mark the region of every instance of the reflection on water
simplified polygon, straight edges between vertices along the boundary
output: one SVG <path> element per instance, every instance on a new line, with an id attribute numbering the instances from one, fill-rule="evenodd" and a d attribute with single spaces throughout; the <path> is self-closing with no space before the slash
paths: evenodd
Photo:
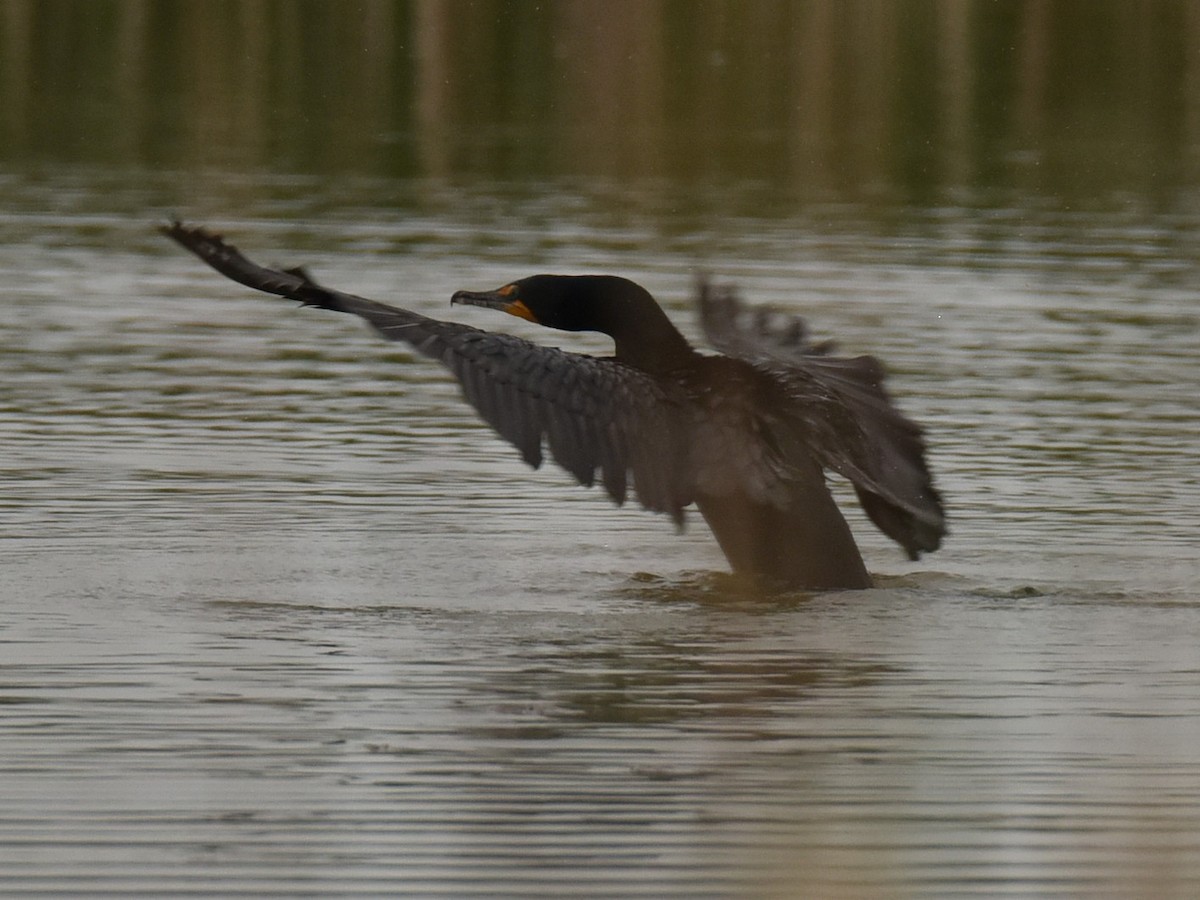
<path id="1" fill-rule="evenodd" d="M 1200 495 L 1194 436 L 1200 321 L 1193 298 L 1196 222 L 1121 215 L 917 210 L 888 230 L 862 226 L 853 207 L 697 227 L 686 219 L 610 222 L 611 207 L 584 193 L 527 193 L 489 213 L 487 197 L 459 192 L 459 214 L 432 201 L 402 218 L 340 196 L 312 199 L 311 218 L 271 219 L 291 188 L 264 188 L 230 236 L 265 259 L 311 263 L 327 282 L 499 329 L 524 325 L 445 304 L 452 290 L 547 268 L 622 271 L 645 281 L 689 330 L 690 265 L 714 261 L 753 300 L 804 312 L 818 335 L 887 358 L 904 408 L 930 426 L 935 468 L 951 504 L 952 534 L 944 550 L 912 566 L 857 516 L 854 523 L 881 586 L 872 592 L 754 599 L 739 592 L 698 518 L 683 536 L 650 514 L 615 509 L 553 470 L 532 473 L 480 426 L 438 369 L 336 317 L 249 295 L 158 240 L 139 209 L 164 187 L 150 178 L 97 195 L 66 177 L 45 187 L 19 180 L 0 230 L 8 293 L 0 308 L 4 627 L 0 691 L 0 892 L 11 894 L 422 895 L 928 896 L 994 892 L 1185 896 L 1200 877 L 1200 720 L 1194 708 L 1200 617 L 1194 544 Z M 526 331 L 574 347 L 573 336 Z"/>
<path id="2" fill-rule="evenodd" d="M 0 161 L 163 167 L 189 173 L 254 171 L 459 179 L 466 175 L 536 184 L 562 177 L 680 181 L 724 188 L 749 180 L 770 182 L 776 198 L 836 198 L 928 204 L 965 189 L 990 196 L 1018 191 L 1086 206 L 1113 194 L 1137 192 L 1170 209 L 1176 184 L 1196 185 L 1200 79 L 1195 52 L 1200 10 L 1193 0 L 1010 0 L 769 0 L 748 7 L 733 0 L 574 0 L 542 4 L 495 0 L 360 0 L 354 4 L 274 3 L 181 4 L 163 0 L 75 5 L 8 0 L 0 9 Z"/>
<path id="3" fill-rule="evenodd" d="M 0 6 L 0 612 L 0 895 L 917 897 L 972 894 L 1191 897 L 1200 878 L 1200 605 L 1195 536 L 1200 529 L 1197 115 L 1195 2 L 912 0 L 456 2 L 58 4 L 8 0 Z M 901 405 L 930 429 L 933 465 L 951 508 L 946 547 L 914 566 L 853 513 L 877 589 L 853 594 L 745 596 L 697 516 L 685 534 L 636 509 L 619 510 L 551 468 L 534 474 L 475 420 L 443 372 L 341 318 L 250 295 L 166 243 L 151 226 L 174 215 L 210 221 L 262 260 L 307 264 L 327 282 L 439 315 L 601 353 L 605 343 L 448 305 L 450 293 L 546 270 L 621 272 L 644 282 L 693 335 L 688 293 L 696 268 L 739 283 L 748 300 L 806 314 L 816 336 L 887 360 Z"/>
<path id="4" fill-rule="evenodd" d="M 1165 610 L 1137 599 L 990 597 L 948 584 L 753 605 L 606 593 L 429 606 L 380 592 L 377 606 L 113 595 L 92 602 L 90 615 L 122 615 L 123 623 L 78 628 L 86 617 L 52 609 L 20 626 L 6 680 L 6 886 L 14 890 L 100 884 L 115 892 L 185 890 L 198 884 L 220 895 L 257 892 L 266 884 L 287 894 L 376 893 L 527 895 L 654 893 L 682 896 L 908 893 L 952 893 L 1003 881 L 1039 894 L 1056 888 L 1147 895 L 1184 887 L 1195 877 L 1197 777 L 1191 641 L 1168 633 L 1195 619 L 1195 606 Z"/>

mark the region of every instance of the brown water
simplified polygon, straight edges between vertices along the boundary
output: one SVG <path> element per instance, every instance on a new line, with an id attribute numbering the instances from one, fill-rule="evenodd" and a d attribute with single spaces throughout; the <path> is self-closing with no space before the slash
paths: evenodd
<path id="1" fill-rule="evenodd" d="M 1200 305 L 1200 96 L 1191 47 L 1200 22 L 1196 3 L 683 2 L 142 3 L 39 4 L 10 0 L 0 10 L 0 896 L 822 897 L 1195 896 L 1200 879 Z M 877 590 L 748 598 L 722 576 L 725 561 L 698 516 L 681 536 L 662 518 L 612 505 L 552 467 L 534 473 L 476 420 L 442 370 L 342 318 L 254 294 L 218 277 L 153 231 L 173 214 L 217 225 L 257 260 L 307 264 L 327 283 L 438 315 L 593 353 L 606 344 L 447 304 L 454 289 L 490 287 L 536 271 L 613 271 L 645 283 L 694 337 L 689 293 L 697 268 L 739 284 L 746 299 L 806 315 L 816 336 L 886 360 L 900 404 L 928 427 L 933 467 L 949 503 L 951 534 L 942 551 L 914 564 L 851 512 Z"/>
<path id="2" fill-rule="evenodd" d="M 1187 895 L 1200 876 L 1200 666 L 1197 532 L 1195 222 L 1152 228 L 1133 217 L 931 211 L 887 236 L 856 231 L 853 208 L 682 237 L 604 226 L 598 203 L 559 190 L 510 202 L 500 223 L 390 218 L 363 207 L 288 221 L 243 220 L 232 237 L 264 259 L 310 262 L 327 282 L 493 328 L 524 326 L 445 304 L 454 287 L 497 283 L 531 269 L 608 269 L 644 279 L 689 329 L 690 266 L 718 260 L 749 298 L 798 310 L 847 349 L 884 355 L 905 408 L 929 425 L 934 467 L 951 504 L 953 533 L 944 550 L 913 566 L 856 515 L 855 524 L 881 587 L 864 593 L 748 599 L 720 577 L 724 561 L 698 518 L 683 537 L 656 516 L 611 506 L 551 468 L 534 474 L 475 420 L 440 370 L 330 314 L 297 309 L 227 284 L 152 233 L 153 215 L 88 211 L 137 202 L 57 183 L 25 187 L 0 224 L 8 297 L 0 309 L 5 623 L 0 681 L 0 893 L 29 894 L 414 895 L 920 896 L 978 894 Z M 33 213 L 37 193 L 72 198 L 67 213 Z M 570 236 L 545 238 L 544 220 L 571 222 Z"/>

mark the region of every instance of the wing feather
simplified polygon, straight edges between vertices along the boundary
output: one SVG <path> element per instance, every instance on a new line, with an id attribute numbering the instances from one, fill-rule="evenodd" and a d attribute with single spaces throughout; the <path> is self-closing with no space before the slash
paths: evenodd
<path id="1" fill-rule="evenodd" d="M 697 289 L 701 326 L 713 347 L 730 356 L 744 360 L 766 372 L 784 389 L 773 405 L 772 432 L 787 458 L 815 458 L 825 467 L 851 480 L 864 510 L 879 529 L 902 545 L 911 558 L 938 548 L 946 530 L 943 506 L 925 461 L 926 447 L 921 429 L 898 410 L 886 389 L 884 367 L 873 357 L 840 358 L 828 355 L 832 345 L 811 343 L 803 319 L 782 313 L 766 314 L 746 309 L 730 287 L 718 287 L 701 278 Z"/>
<path id="2" fill-rule="evenodd" d="M 162 231 L 226 276 L 248 286 L 314 306 L 359 315 L 386 339 L 405 342 L 420 353 L 442 363 L 460 383 L 465 399 L 500 436 L 514 446 L 531 467 L 540 467 L 545 446 L 555 460 L 581 484 L 591 487 L 598 473 L 606 493 L 618 504 L 624 503 L 630 482 L 640 503 L 649 510 L 668 513 L 680 525 L 694 492 L 687 465 L 688 425 L 683 397 L 673 395 L 649 375 L 611 359 L 574 354 L 509 335 L 483 331 L 466 325 L 442 321 L 319 285 L 303 269 L 277 270 L 255 265 L 220 236 L 175 222 Z"/>

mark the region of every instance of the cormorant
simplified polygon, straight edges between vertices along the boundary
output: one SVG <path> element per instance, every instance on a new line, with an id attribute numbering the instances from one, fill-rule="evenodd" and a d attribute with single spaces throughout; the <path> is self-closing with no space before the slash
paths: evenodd
<path id="1" fill-rule="evenodd" d="M 699 283 L 701 322 L 710 342 L 726 355 L 703 355 L 694 350 L 647 291 L 628 279 L 605 275 L 533 275 L 489 292 L 457 291 L 450 302 L 494 308 L 555 329 L 603 332 L 615 340 L 615 356 L 600 358 L 538 345 L 517 337 L 435 319 L 320 285 L 301 268 L 278 270 L 255 265 L 217 234 L 176 222 L 161 230 L 222 274 L 245 285 L 314 306 L 359 315 L 387 339 L 403 341 L 446 366 L 460 383 L 467 402 L 536 469 L 543 461 L 543 448 L 583 486 L 599 482 L 618 505 L 632 489 L 643 508 L 668 514 L 682 527 L 686 507 L 695 502 L 735 571 L 765 589 L 858 589 L 873 584 L 850 531 L 825 482 L 826 468 L 849 478 L 868 517 L 913 558 L 938 548 L 945 531 L 942 503 L 926 466 L 921 429 L 894 407 L 883 386 L 884 370 L 873 357 L 839 358 L 807 340 L 802 321 L 788 317 L 781 325 L 743 308 L 730 289 Z"/>

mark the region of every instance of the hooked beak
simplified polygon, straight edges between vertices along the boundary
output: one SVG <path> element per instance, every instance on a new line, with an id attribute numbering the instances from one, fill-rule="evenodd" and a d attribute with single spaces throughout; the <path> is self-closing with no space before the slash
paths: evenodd
<path id="1" fill-rule="evenodd" d="M 529 308 L 519 299 L 515 297 L 516 290 L 510 285 L 493 291 L 476 292 L 463 290 L 456 291 L 451 298 L 451 304 L 472 305 L 496 309 L 529 321 L 537 323 L 537 319 Z"/>

